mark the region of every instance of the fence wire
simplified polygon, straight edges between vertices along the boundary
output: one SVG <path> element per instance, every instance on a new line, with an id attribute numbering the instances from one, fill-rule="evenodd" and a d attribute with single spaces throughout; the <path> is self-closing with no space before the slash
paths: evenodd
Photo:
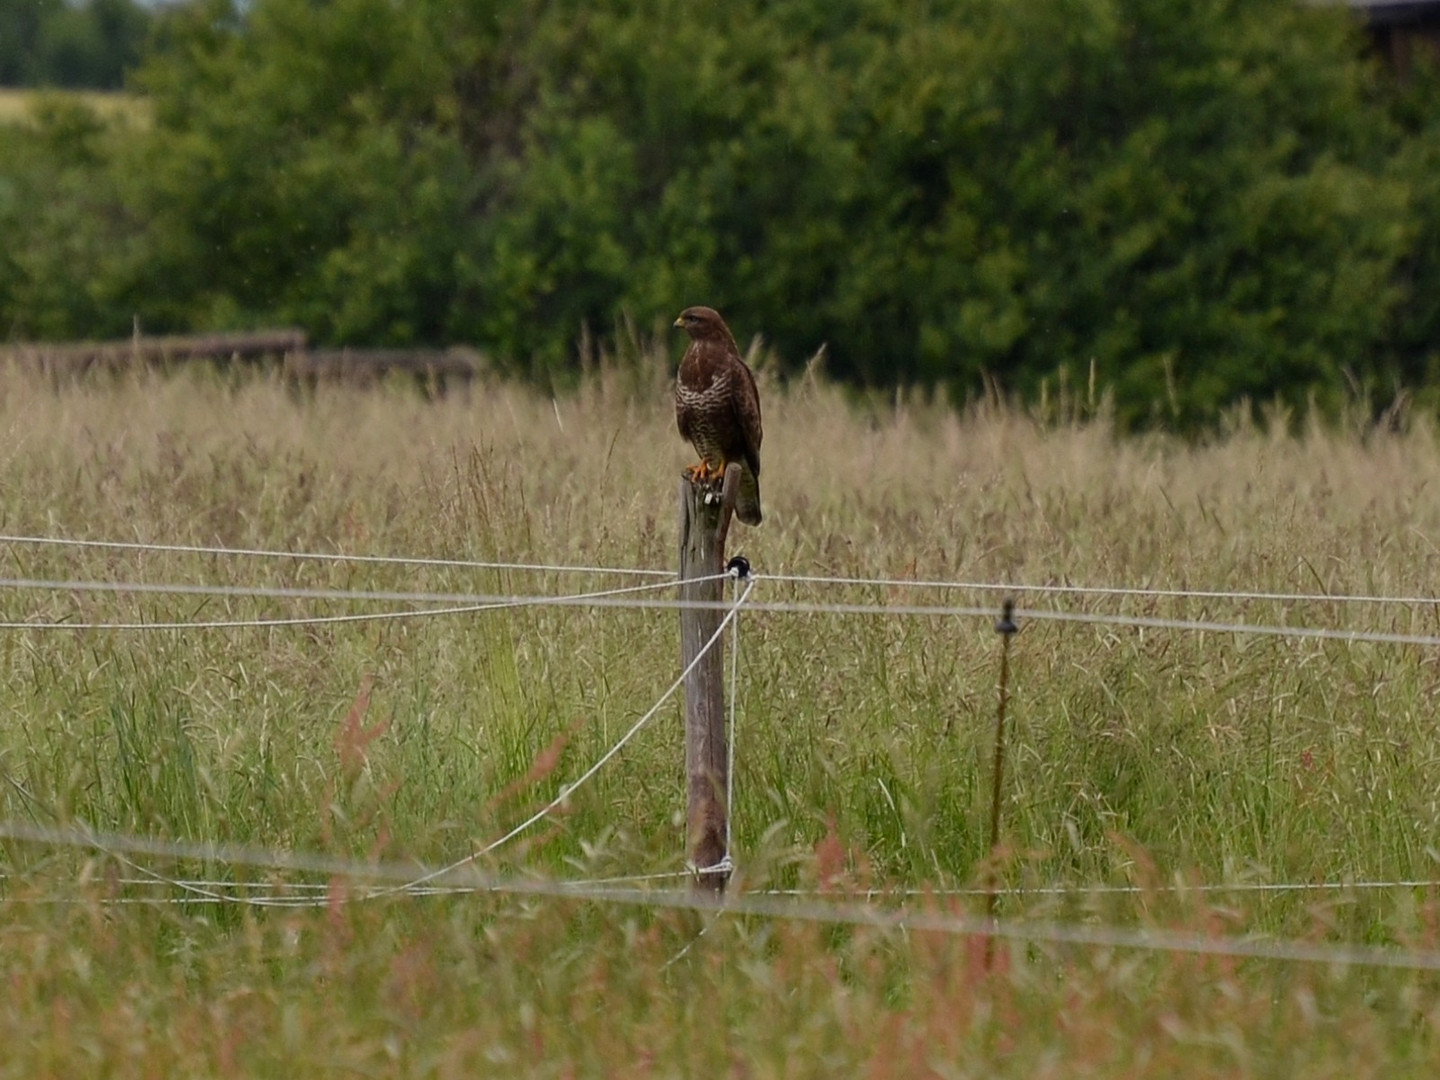
<path id="1" fill-rule="evenodd" d="M 352 896 L 365 899 L 488 893 L 708 911 L 730 915 L 948 933 L 1040 944 L 1120 948 L 1338 965 L 1440 970 L 1440 951 L 1210 935 L 1125 926 L 981 919 L 913 903 L 941 904 L 989 890 L 874 892 L 861 901 L 824 899 L 797 891 L 755 892 L 721 898 L 643 886 L 690 876 L 688 871 L 573 882 L 498 877 L 479 870 L 473 863 L 539 822 L 605 765 L 651 719 L 684 681 L 683 671 L 653 706 L 597 761 L 542 809 L 495 841 L 448 865 L 370 863 L 232 845 L 184 843 L 72 828 L 45 828 L 17 822 L 0 822 L 0 836 L 15 841 L 106 851 L 142 876 L 119 881 L 129 887 L 173 888 L 188 894 L 178 902 L 239 903 L 271 907 L 312 907 L 336 902 L 329 884 L 234 882 L 163 875 L 134 861 L 139 856 L 328 876 L 358 885 Z M 26 620 L 0 623 L 0 630 L 178 630 L 292 626 L 465 614 L 519 607 L 623 608 L 662 611 L 699 607 L 725 611 L 725 618 L 700 655 L 715 644 L 743 606 L 754 614 L 992 619 L 994 605 L 751 600 L 756 585 L 937 591 L 1035 596 L 1220 602 L 1431 607 L 1440 603 L 1436 597 L 915 580 L 788 574 L 752 574 L 733 603 L 706 604 L 642 595 L 676 586 L 672 572 L 649 569 L 331 553 L 0 535 L 0 543 L 257 559 L 665 578 L 645 584 L 562 594 L 502 594 L 0 577 L 0 591 L 153 596 L 157 595 L 322 603 L 427 605 L 396 611 L 224 620 L 96 622 Z M 1018 621 L 1430 647 L 1440 646 L 1440 635 L 1357 628 L 1306 626 L 1034 608 L 1014 612 Z M 1380 882 L 1251 883 L 1161 886 L 1061 886 L 1000 890 L 1006 896 L 1115 893 L 1436 888 L 1435 880 Z M 153 897 L 118 897 L 117 903 L 157 902 Z"/>
<path id="2" fill-rule="evenodd" d="M 1039 945 L 1108 948 L 1349 967 L 1440 971 L 1440 950 L 1205 933 L 1183 930 L 1073 922 L 987 919 L 944 910 L 939 899 L 922 908 L 915 905 L 886 906 L 847 899 L 805 899 L 758 893 L 719 895 L 689 890 L 625 887 L 494 875 L 467 864 L 431 869 L 408 863 L 366 862 L 248 846 L 180 842 L 96 831 L 80 827 L 46 827 L 0 821 L 0 838 L 49 846 L 88 849 L 107 854 L 135 855 L 324 875 L 352 883 L 385 882 L 391 887 L 372 891 L 371 896 L 486 894 L 639 907 L 655 910 L 688 910 L 739 917 L 861 927 L 884 931 L 927 932 Z M 303 906 L 276 896 L 269 907 Z M 343 895 L 327 885 L 326 906 Z M 304 906 L 322 906 L 314 898 L 303 897 Z M 423 892 L 412 892 L 420 882 L 428 886 Z"/>
<path id="3" fill-rule="evenodd" d="M 214 629 L 280 625 L 305 625 L 319 622 L 411 618 L 510 608 L 577 607 L 672 611 L 687 609 L 726 610 L 726 603 L 639 597 L 635 593 L 674 587 L 678 582 L 671 581 L 577 594 L 506 594 L 213 585 L 204 584 L 9 578 L 0 578 L 0 590 L 187 596 L 356 603 L 398 603 L 447 605 L 440 609 L 419 609 L 378 614 L 265 620 L 86 622 L 19 620 L 0 622 L 0 630 L 54 631 Z M 1064 622 L 1133 629 L 1167 629 L 1179 631 L 1429 647 L 1440 647 L 1440 635 L 1353 628 L 1303 626 L 1028 608 L 1014 610 L 1015 619 L 1036 622 Z M 795 601 L 751 601 L 746 605 L 751 612 L 784 615 L 828 615 L 992 619 L 997 611 L 991 606 L 894 603 L 830 603 Z M 750 581 L 769 582 L 771 576 L 752 572 Z"/>

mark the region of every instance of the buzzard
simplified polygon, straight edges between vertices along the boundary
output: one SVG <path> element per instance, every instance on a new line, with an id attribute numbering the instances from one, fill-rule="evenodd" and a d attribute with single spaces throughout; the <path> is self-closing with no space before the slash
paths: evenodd
<path id="1" fill-rule="evenodd" d="M 760 468 L 759 452 L 763 434 L 758 394 L 752 373 L 740 357 L 735 340 L 725 322 L 715 310 L 704 306 L 686 308 L 673 324 L 686 330 L 691 340 L 679 366 L 675 395 L 679 434 L 693 444 L 702 461 L 688 471 L 695 480 L 723 475 L 729 462 L 738 462 L 742 467 L 735 508 L 738 519 L 749 525 L 759 525 L 762 517 L 758 479 Z"/>

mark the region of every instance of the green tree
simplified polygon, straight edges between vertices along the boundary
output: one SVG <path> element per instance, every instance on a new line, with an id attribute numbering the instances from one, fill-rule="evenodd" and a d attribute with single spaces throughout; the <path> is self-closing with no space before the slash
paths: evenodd
<path id="1" fill-rule="evenodd" d="M 29 85 L 36 76 L 35 60 L 42 27 L 49 18 L 62 9 L 63 0 L 0 0 L 0 85 L 13 86 Z"/>
<path id="2" fill-rule="evenodd" d="M 123 84 L 125 72 L 139 63 L 151 20 L 148 9 L 131 0 L 84 0 L 70 4 L 63 0 L 0 0 L 0 85 L 104 89 L 119 89 Z"/>
<path id="3" fill-rule="evenodd" d="M 566 378 L 583 330 L 603 336 L 627 313 L 645 327 L 696 301 L 720 306 L 742 334 L 761 330 L 791 364 L 827 343 L 833 371 L 860 384 L 924 383 L 965 398 L 987 381 L 1026 396 L 1058 377 L 1097 371 L 1126 422 L 1202 424 L 1241 398 L 1333 404 L 1357 384 L 1376 390 L 1431 376 L 1440 313 L 1429 299 L 1440 276 L 1439 97 L 1386 91 L 1347 12 L 1285 0 L 736 0 L 497 0 L 487 5 L 385 0 L 198 0 L 158 20 L 154 54 L 135 81 L 153 104 L 151 128 L 117 140 L 96 139 L 93 194 L 60 202 L 47 232 L 20 212 L 0 308 L 8 328 L 112 327 L 136 314 L 157 330 L 297 321 L 332 342 L 473 342 L 536 377 Z M 11 179 L 13 209 L 47 181 Z"/>
<path id="4" fill-rule="evenodd" d="M 173 17 L 163 31 L 164 59 L 148 67 L 137 82 L 153 102 L 153 129 L 122 152 L 122 163 L 134 179 L 128 204 L 148 226 L 135 254 L 128 291 L 132 304 L 158 326 L 220 326 L 269 321 L 304 324 L 321 340 L 396 343 L 443 339 L 462 284 L 461 254 L 474 184 L 456 132 L 455 58 L 431 3 L 394 4 L 386 0 L 340 0 L 324 5 L 290 0 L 258 4 L 244 24 L 233 21 L 228 3 L 202 3 Z"/>
<path id="5" fill-rule="evenodd" d="M 505 241 L 485 265 L 513 269 L 494 335 L 525 355 L 560 355 L 575 324 L 707 298 L 768 335 L 793 360 L 827 341 L 835 370 L 862 383 L 933 382 L 971 393 L 984 375 L 1026 393 L 1061 369 L 1097 366 L 1128 418 L 1142 419 L 1160 402 L 1182 423 L 1198 420 L 1239 397 L 1335 395 L 1381 337 L 1393 299 L 1390 276 L 1404 242 L 1404 187 L 1382 175 L 1387 121 L 1367 98 L 1369 74 L 1346 16 L 1273 0 L 1175 5 L 1154 0 L 1061 0 L 1028 4 L 859 2 L 838 7 L 799 3 L 697 9 L 658 0 L 565 12 L 573 36 L 550 42 L 549 71 L 561 72 L 526 117 L 525 140 L 495 230 Z"/>
<path id="6" fill-rule="evenodd" d="M 142 224 L 126 216 L 111 161 L 128 130 L 109 126 L 84 104 L 59 96 L 39 99 L 32 126 L 0 126 L 0 234 L 7 238 L 0 256 L 0 336 L 12 339 L 56 339 L 124 335 L 131 329 L 130 312 L 117 299 L 116 286 L 124 277 L 123 254 Z"/>
<path id="7" fill-rule="evenodd" d="M 1395 282 L 1400 295 L 1386 337 L 1384 357 L 1388 364 L 1381 377 L 1388 376 L 1388 384 L 1380 386 L 1381 394 L 1396 387 L 1421 388 L 1431 404 L 1440 402 L 1440 106 L 1440 60 L 1421 50 L 1406 78 L 1393 83 L 1389 100 L 1391 112 L 1404 137 L 1389 162 L 1389 174 L 1407 190 L 1410 208 L 1408 240 Z"/>

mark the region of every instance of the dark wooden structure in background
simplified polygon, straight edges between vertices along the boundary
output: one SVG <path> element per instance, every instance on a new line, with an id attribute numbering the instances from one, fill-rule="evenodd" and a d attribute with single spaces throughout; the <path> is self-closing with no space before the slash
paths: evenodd
<path id="1" fill-rule="evenodd" d="M 484 367 L 480 354 L 470 349 L 310 349 L 303 329 L 285 329 L 186 336 L 141 336 L 105 342 L 18 344 L 0 348 L 0 361 L 22 364 L 57 380 L 97 372 L 115 372 L 153 368 L 164 369 L 203 361 L 221 367 L 236 365 L 274 368 L 295 388 L 312 390 L 324 382 L 368 385 L 394 374 L 412 378 L 429 394 L 440 397 L 456 386 L 467 389 Z"/>
<path id="2" fill-rule="evenodd" d="M 117 371 L 143 367 L 161 367 L 193 361 L 225 362 L 262 360 L 267 357 L 279 358 L 306 349 L 306 335 L 303 330 L 286 328 L 265 331 L 184 336 L 137 336 L 127 339 L 103 342 L 17 344 L 2 350 L 6 359 L 33 367 L 49 375 L 78 375 L 93 371 Z"/>
<path id="3" fill-rule="evenodd" d="M 1396 74 L 1403 77 L 1409 70 L 1419 50 L 1428 50 L 1435 58 L 1440 59 L 1440 0 L 1340 0 L 1353 10 L 1363 21 L 1377 51 Z"/>

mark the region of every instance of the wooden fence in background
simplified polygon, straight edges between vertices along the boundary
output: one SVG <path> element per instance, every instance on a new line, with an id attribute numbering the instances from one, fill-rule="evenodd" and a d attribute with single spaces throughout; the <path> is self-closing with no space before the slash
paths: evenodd
<path id="1" fill-rule="evenodd" d="M 322 383 L 346 383 L 368 385 L 392 375 L 411 376 L 429 393 L 440 396 L 457 387 L 467 389 L 484 366 L 480 354 L 470 349 L 310 349 L 304 330 L 286 328 L 251 332 L 182 336 L 141 336 L 106 342 L 16 344 L 0 348 L 0 361 L 25 366 L 58 380 L 94 372 L 119 372 L 152 368 L 165 369 L 202 362 L 218 366 L 248 365 L 273 369 L 297 388 L 313 390 Z"/>

